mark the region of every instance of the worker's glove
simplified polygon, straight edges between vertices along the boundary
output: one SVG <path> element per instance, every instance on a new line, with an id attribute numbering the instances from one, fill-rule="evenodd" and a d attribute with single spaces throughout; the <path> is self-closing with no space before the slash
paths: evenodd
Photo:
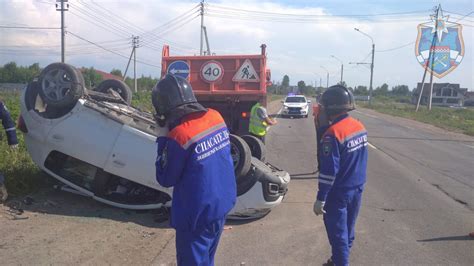
<path id="1" fill-rule="evenodd" d="M 319 215 L 324 214 L 327 212 L 324 209 L 325 202 L 323 201 L 321 201 L 317 200 L 314 204 L 313 208 L 313 212 L 318 216 Z"/>
<path id="2" fill-rule="evenodd" d="M 13 144 L 9 146 L 10 148 L 10 149 L 14 150 L 18 149 L 18 144 Z"/>

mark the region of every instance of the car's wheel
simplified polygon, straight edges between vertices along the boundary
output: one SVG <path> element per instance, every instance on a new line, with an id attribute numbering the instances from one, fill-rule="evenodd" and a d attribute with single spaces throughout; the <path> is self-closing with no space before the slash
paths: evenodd
<path id="1" fill-rule="evenodd" d="M 231 150 L 231 154 L 234 165 L 235 174 L 238 182 L 238 179 L 246 175 L 250 169 L 251 163 L 251 153 L 250 148 L 245 141 L 241 138 L 235 135 L 231 134 L 230 136 Z"/>
<path id="2" fill-rule="evenodd" d="M 61 108 L 65 108 L 74 106 L 79 98 L 83 96 L 84 92 L 84 85 L 83 80 L 79 75 L 77 70 L 70 65 L 62 63 L 54 63 L 47 66 L 40 74 L 39 81 L 41 88 L 39 93 L 44 102 L 50 106 Z"/>
<path id="3" fill-rule="evenodd" d="M 254 136 L 250 135 L 246 135 L 242 136 L 242 138 L 248 145 L 250 149 L 252 156 L 262 161 L 265 161 L 266 155 L 266 151 L 265 144 L 258 138 Z"/>
<path id="4" fill-rule="evenodd" d="M 108 93 L 110 88 L 111 89 L 118 93 L 127 104 L 130 105 L 132 100 L 132 92 L 128 85 L 122 81 L 114 79 L 103 80 L 97 87 L 96 90 L 97 91 L 104 93 Z"/>

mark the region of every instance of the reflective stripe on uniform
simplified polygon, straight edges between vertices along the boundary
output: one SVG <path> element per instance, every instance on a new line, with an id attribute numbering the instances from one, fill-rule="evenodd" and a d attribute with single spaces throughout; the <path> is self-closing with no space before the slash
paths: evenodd
<path id="1" fill-rule="evenodd" d="M 329 185 L 333 185 L 334 181 L 328 181 L 323 179 L 319 179 L 319 183 L 328 184 Z"/>
<path id="2" fill-rule="evenodd" d="M 189 148 L 190 146 L 198 140 L 207 135 L 222 128 L 226 127 L 226 125 L 223 121 L 223 123 L 218 124 L 202 132 L 188 140 L 182 147 L 185 149 Z"/>
<path id="3" fill-rule="evenodd" d="M 9 128 L 4 131 L 8 131 L 6 132 L 10 131 L 14 131 L 17 129 L 14 127 L 10 128 Z"/>
<path id="4" fill-rule="evenodd" d="M 320 172 L 319 176 L 326 179 L 333 180 L 337 177 L 334 176 L 326 175 L 321 173 Z"/>

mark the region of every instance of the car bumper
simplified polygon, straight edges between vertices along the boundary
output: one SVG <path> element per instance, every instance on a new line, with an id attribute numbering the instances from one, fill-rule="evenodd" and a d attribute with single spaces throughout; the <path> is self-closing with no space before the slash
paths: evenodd
<path id="1" fill-rule="evenodd" d="M 279 205 L 282 201 L 288 190 L 288 185 L 290 181 L 290 177 L 288 173 L 277 168 L 271 165 L 260 162 L 260 164 L 264 164 L 266 167 L 259 166 L 260 169 L 266 169 L 261 173 L 259 175 L 259 179 L 250 190 L 237 198 L 236 204 L 227 217 L 230 219 L 256 219 L 264 216 L 273 208 Z M 257 163 L 254 160 L 253 163 Z"/>
<path id="2" fill-rule="evenodd" d="M 283 115 L 290 116 L 304 116 L 308 115 L 308 110 L 301 110 L 297 111 L 287 110 L 283 109 L 281 114 Z"/>

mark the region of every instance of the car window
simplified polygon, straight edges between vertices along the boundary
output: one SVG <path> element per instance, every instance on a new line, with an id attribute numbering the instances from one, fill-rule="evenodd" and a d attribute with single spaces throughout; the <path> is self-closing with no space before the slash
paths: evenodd
<path id="1" fill-rule="evenodd" d="M 285 101 L 287 103 L 306 103 L 306 101 L 305 97 L 287 97 Z"/>

